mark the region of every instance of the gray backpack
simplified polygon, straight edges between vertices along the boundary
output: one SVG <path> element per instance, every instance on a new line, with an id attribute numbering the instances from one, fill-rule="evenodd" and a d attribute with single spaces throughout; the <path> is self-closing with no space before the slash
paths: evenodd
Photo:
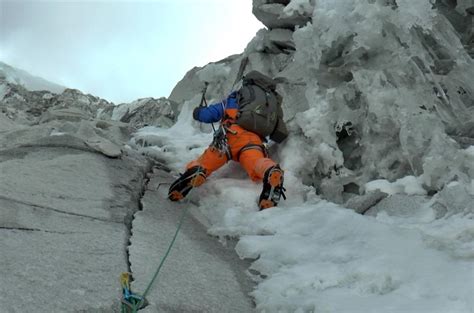
<path id="1" fill-rule="evenodd" d="M 242 86 L 238 93 L 239 112 L 236 122 L 241 127 L 257 134 L 263 138 L 269 136 L 271 140 L 280 143 L 287 138 L 288 132 L 285 124 L 283 120 L 283 112 L 281 107 L 282 97 L 276 91 L 276 82 L 268 76 L 256 71 L 251 71 L 243 77 Z"/>

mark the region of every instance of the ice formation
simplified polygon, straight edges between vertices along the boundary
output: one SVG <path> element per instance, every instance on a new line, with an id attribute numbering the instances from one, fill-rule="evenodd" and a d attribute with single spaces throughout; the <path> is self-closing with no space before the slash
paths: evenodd
<path id="1" fill-rule="evenodd" d="M 470 185 L 474 175 L 474 165 L 462 150 L 474 144 L 474 67 L 470 53 L 472 42 L 472 18 L 472 8 L 467 1 L 449 2 L 372 0 L 368 1 L 294 1 L 254 1 L 254 12 L 270 11 L 278 15 L 281 23 L 284 16 L 299 17 L 312 17 L 303 24 L 293 21 L 293 26 L 268 24 L 267 19 L 256 14 L 269 28 L 260 30 L 242 55 L 207 65 L 213 68 L 205 73 L 232 72 L 223 82 L 222 75 L 207 76 L 214 98 L 220 98 L 232 89 L 231 85 L 244 56 L 249 60 L 246 70 L 257 69 L 279 78 L 283 82 L 278 89 L 284 95 L 284 112 L 292 132 L 291 142 L 279 150 L 283 163 L 288 150 L 298 149 L 303 159 L 312 159 L 311 163 L 286 164 L 301 175 L 306 183 L 315 186 L 318 193 L 335 202 L 342 203 L 354 195 L 363 194 L 365 184 L 371 180 L 384 179 L 392 182 L 407 175 L 419 176 L 426 192 L 431 194 L 443 189 L 451 180 Z M 193 82 L 197 94 L 203 75 L 190 75 L 184 80 Z M 181 94 L 177 85 L 171 97 Z"/>

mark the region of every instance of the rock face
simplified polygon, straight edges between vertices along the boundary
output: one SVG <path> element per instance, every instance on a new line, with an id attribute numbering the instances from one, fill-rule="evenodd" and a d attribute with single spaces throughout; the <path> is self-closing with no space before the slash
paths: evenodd
<path id="1" fill-rule="evenodd" d="M 127 271 L 127 257 L 124 251 L 128 238 L 131 215 L 137 210 L 142 182 L 147 163 L 145 159 L 135 156 L 124 156 L 120 159 L 111 159 L 95 152 L 49 142 L 29 146 L 19 142 L 15 144 L 10 141 L 10 149 L 0 149 L 0 170 L 1 174 L 0 195 L 0 246 L 3 250 L 1 274 L 5 286 L 0 297 L 3 312 L 32 312 L 36 311 L 59 312 L 119 312 L 117 297 L 121 293 L 116 276 L 123 271 Z"/>
<path id="2" fill-rule="evenodd" d="M 474 11 L 474 3 L 469 0 L 450 1 L 444 0 L 438 0 L 434 3 L 437 8 L 449 21 L 458 34 L 459 37 L 467 52 L 470 54 L 471 58 L 474 58 Z"/>
<path id="3" fill-rule="evenodd" d="M 160 277 L 146 298 L 151 302 L 149 307 L 145 308 L 143 312 L 166 312 L 249 313 L 254 312 L 254 306 L 247 294 L 252 291 L 253 284 L 247 275 L 241 275 L 248 269 L 249 263 L 240 261 L 233 248 L 233 244 L 226 247 L 216 242 L 216 238 L 210 237 L 205 229 L 193 216 L 190 211 L 196 211 L 197 207 L 190 203 L 170 203 L 167 199 L 168 186 L 175 178 L 164 171 L 156 169 L 150 177 L 149 187 L 143 199 L 143 210 L 137 213 L 133 222 L 133 234 L 129 251 L 132 271 L 136 280 L 133 284 L 134 290 L 145 290 L 156 269 L 149 266 L 149 260 L 153 260 L 157 264 L 166 251 L 172 236 L 176 229 L 182 214 L 186 214 L 178 237 L 175 243 L 175 250 L 167 260 L 167 264 L 160 273 Z M 219 283 L 209 284 L 212 277 Z M 162 231 L 149 231 L 158 228 Z"/>
<path id="4" fill-rule="evenodd" d="M 98 110 L 103 110 L 114 105 L 105 100 L 91 95 L 85 95 L 78 90 L 72 89 L 65 89 L 61 94 L 57 94 L 47 91 L 31 91 L 20 85 L 9 83 L 7 79 L 0 77 L 0 112 L 4 113 L 9 118 L 23 124 L 28 125 L 49 121 L 51 119 L 42 115 L 47 112 L 53 115 L 60 110 L 64 111 L 65 109 L 74 108 L 70 115 L 74 119 L 73 115 L 81 114 L 75 119 L 90 119 L 95 118 Z M 61 114 L 64 116 L 68 114 Z"/>
<path id="5" fill-rule="evenodd" d="M 132 129 L 127 123 L 95 119 L 96 111 L 110 105 L 104 100 L 69 89 L 58 95 L 47 91 L 30 91 L 19 85 L 12 84 L 3 80 L 0 84 L 0 246 L 2 250 L 2 266 L 0 270 L 4 287 L 0 296 L 1 312 L 119 312 L 118 298 L 121 291 L 116 276 L 129 269 L 126 251 L 132 217 L 139 208 L 139 200 L 144 186 L 145 174 L 151 169 L 151 162 L 135 152 L 124 148 Z M 77 300 L 71 301 L 72 293 Z"/>
<path id="6" fill-rule="evenodd" d="M 311 1 L 308 0 L 308 4 L 297 4 L 294 8 L 291 4 L 291 0 L 253 0 L 253 13 L 264 25 L 270 29 L 281 28 L 294 30 L 298 26 L 302 26 L 311 21 L 311 12 L 308 12 L 308 8 L 312 7 Z"/>
<path id="7" fill-rule="evenodd" d="M 174 228 L 178 209 L 168 208 L 165 221 L 161 213 L 165 210 L 166 194 L 149 191 L 147 201 L 141 201 L 154 165 L 169 180 L 173 179 L 165 165 L 154 162 L 127 146 L 132 130 L 148 125 L 167 127 L 175 121 L 178 108 L 176 103 L 164 98 L 156 99 L 148 98 L 117 106 L 99 98 L 69 88 L 57 95 L 48 91 L 31 91 L 4 78 L 0 83 L 0 246 L 2 252 L 0 274 L 4 288 L 0 288 L 0 312 L 120 312 L 121 288 L 118 276 L 123 272 L 135 271 L 142 284 L 148 282 L 149 268 L 155 265 L 154 258 L 150 260 L 150 250 L 156 251 L 156 238 L 163 240 L 162 247 L 168 245 L 168 232 Z M 164 293 L 150 294 L 150 299 L 161 301 L 160 309 L 222 312 L 222 308 L 234 307 L 236 312 L 251 312 L 253 305 L 242 287 L 249 293 L 253 285 L 248 278 L 242 278 L 248 265 L 240 260 L 232 250 L 226 250 L 215 240 L 208 237 L 204 229 L 196 221 L 183 227 L 183 233 L 192 235 L 192 240 L 184 241 L 188 246 L 185 262 L 173 268 L 179 272 L 172 274 L 176 284 Z M 202 290 L 209 282 L 207 276 L 196 280 L 197 285 L 186 284 L 187 304 L 177 303 L 174 289 L 190 280 L 186 273 L 190 264 L 196 265 L 193 270 L 199 274 L 206 272 L 226 279 L 228 287 L 224 290 L 214 283 L 215 289 L 202 299 Z M 143 214 L 135 215 L 138 211 L 147 208 Z M 133 245 L 129 242 L 135 231 Z M 152 304 L 145 310 L 150 310 L 156 305 Z M 228 294 L 239 295 L 230 299 Z M 213 272 L 217 269 L 225 275 Z M 151 235 L 150 230 L 159 229 Z M 236 276 L 235 268 L 240 269 Z"/>
<path id="8" fill-rule="evenodd" d="M 114 108 L 111 118 L 128 124 L 136 128 L 141 128 L 147 126 L 154 126 L 167 128 L 175 123 L 178 113 L 178 104 L 174 101 L 163 98 L 158 99 L 148 98 L 143 98 L 130 103 L 120 105 Z"/>

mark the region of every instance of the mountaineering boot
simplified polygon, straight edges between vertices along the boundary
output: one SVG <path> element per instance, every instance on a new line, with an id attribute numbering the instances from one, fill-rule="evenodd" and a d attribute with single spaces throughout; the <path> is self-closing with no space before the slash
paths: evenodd
<path id="1" fill-rule="evenodd" d="M 263 181 L 263 188 L 259 198 L 259 206 L 260 210 L 266 209 L 277 205 L 282 195 L 285 200 L 286 198 L 284 193 L 285 189 L 283 186 L 284 177 L 283 179 L 283 172 L 278 164 L 269 168 L 265 173 Z"/>
<path id="2" fill-rule="evenodd" d="M 193 187 L 197 187 L 201 185 L 205 182 L 206 178 L 205 169 L 200 166 L 195 166 L 190 168 L 177 179 L 171 186 L 168 193 L 168 198 L 172 201 L 178 201 L 184 198 L 189 192 Z"/>

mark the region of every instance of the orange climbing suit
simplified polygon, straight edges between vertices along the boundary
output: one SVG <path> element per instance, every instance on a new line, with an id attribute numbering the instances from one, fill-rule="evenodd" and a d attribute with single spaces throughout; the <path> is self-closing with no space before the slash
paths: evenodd
<path id="1" fill-rule="evenodd" d="M 226 133 L 228 145 L 232 156 L 232 160 L 239 162 L 246 171 L 251 179 L 257 182 L 262 180 L 267 169 L 277 164 L 274 161 L 267 157 L 264 148 L 262 140 L 257 134 L 246 130 L 233 122 L 236 118 L 238 110 L 233 108 L 232 109 L 226 108 L 225 113 L 226 118 L 222 125 L 227 125 L 228 129 Z M 195 166 L 200 166 L 204 168 L 207 176 L 221 167 L 229 161 L 225 152 L 219 150 L 211 145 L 204 152 L 199 158 L 188 163 L 186 167 L 188 169 Z"/>

